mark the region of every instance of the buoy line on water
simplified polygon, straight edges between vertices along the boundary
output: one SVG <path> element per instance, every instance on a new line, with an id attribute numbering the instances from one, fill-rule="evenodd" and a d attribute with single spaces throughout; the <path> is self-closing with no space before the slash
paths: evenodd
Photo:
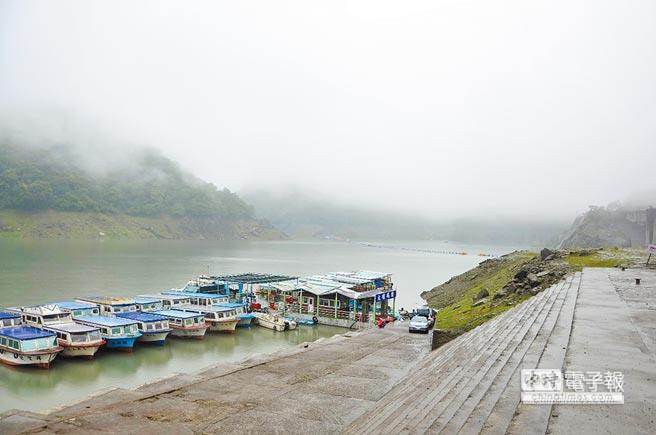
<path id="1" fill-rule="evenodd" d="M 485 253 L 481 252 L 475 254 L 464 251 L 439 250 L 435 249 L 419 248 L 408 247 L 402 246 L 386 245 L 378 244 L 367 242 L 351 242 L 358 244 L 362 246 L 376 248 L 407 251 L 426 253 L 431 253 L 449 255 L 461 255 L 466 256 L 470 255 L 473 256 L 486 257 L 490 258 L 497 257 L 497 255 L 489 253 Z"/>

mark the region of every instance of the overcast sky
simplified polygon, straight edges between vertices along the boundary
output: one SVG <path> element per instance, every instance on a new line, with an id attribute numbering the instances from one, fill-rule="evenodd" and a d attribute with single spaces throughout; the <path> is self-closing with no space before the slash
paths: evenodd
<path id="1" fill-rule="evenodd" d="M 0 114 L 20 128 L 49 133 L 54 124 L 59 133 L 91 128 L 112 141 L 156 146 L 204 179 L 235 190 L 297 186 L 350 202 L 449 217 L 457 216 L 538 215 L 568 217 L 586 209 L 588 204 L 604 204 L 656 185 L 656 2 L 652 0 L 482 1 L 250 1 L 0 1 Z"/>

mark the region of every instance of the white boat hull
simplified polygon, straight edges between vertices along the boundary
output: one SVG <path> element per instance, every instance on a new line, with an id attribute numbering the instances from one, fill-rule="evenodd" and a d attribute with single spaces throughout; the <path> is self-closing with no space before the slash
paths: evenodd
<path id="1" fill-rule="evenodd" d="M 154 343 L 163 344 L 166 338 L 171 331 L 167 330 L 165 331 L 149 333 L 142 333 L 142 337 L 139 337 L 138 341 L 144 343 Z"/>
<path id="2" fill-rule="evenodd" d="M 104 340 L 96 343 L 87 343 L 83 345 L 76 345 L 70 344 L 70 345 L 59 340 L 60 347 L 61 345 L 63 349 L 61 353 L 62 357 L 69 358 L 85 358 L 89 359 L 93 358 L 95 354 L 104 343 Z"/>
<path id="3" fill-rule="evenodd" d="M 55 351 L 46 353 L 30 354 L 22 354 L 0 349 L 0 362 L 8 365 L 17 366 L 34 366 L 42 368 L 49 368 L 50 364 L 62 350 L 60 347 Z"/>
<path id="4" fill-rule="evenodd" d="M 238 318 L 233 318 L 229 319 L 225 319 L 208 321 L 209 326 L 209 330 L 213 332 L 227 332 L 234 333 L 238 322 Z"/>
<path id="5" fill-rule="evenodd" d="M 193 328 L 172 328 L 171 335 L 175 337 L 184 338 L 203 339 L 208 328 L 206 325 L 205 327 Z"/>
<path id="6" fill-rule="evenodd" d="M 284 319 L 279 317 L 274 317 L 267 314 L 261 314 L 257 316 L 258 325 L 263 327 L 269 329 L 277 331 L 284 331 L 286 328 Z"/>

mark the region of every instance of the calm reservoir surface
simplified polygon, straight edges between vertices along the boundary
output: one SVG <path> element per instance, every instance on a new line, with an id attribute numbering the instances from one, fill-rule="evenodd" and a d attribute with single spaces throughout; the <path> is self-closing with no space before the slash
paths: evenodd
<path id="1" fill-rule="evenodd" d="M 397 307 L 411 308 L 421 302 L 420 293 L 472 267 L 485 258 L 475 255 L 480 252 L 498 255 L 508 252 L 514 248 L 432 242 L 381 242 L 378 246 L 332 241 L 235 242 L 191 241 L 0 241 L 0 306 L 29 305 L 73 298 L 78 295 L 134 295 L 181 287 L 194 276 L 205 273 L 224 274 L 247 272 L 279 273 L 300 276 L 339 270 L 367 269 L 391 272 L 398 294 Z M 211 334 L 202 341 L 169 340 L 163 347 L 136 346 L 132 354 L 101 352 L 94 361 L 84 361 L 57 359 L 49 370 L 17 369 L 0 365 L 0 412 L 9 409 L 44 410 L 76 401 L 100 390 L 111 387 L 133 388 L 144 383 L 178 372 L 191 372 L 219 362 L 234 362 L 256 353 L 264 353 L 344 332 L 341 328 L 323 326 L 307 327 L 300 326 L 297 330 L 278 333 L 262 328 L 240 329 L 233 335 Z M 442 250 L 465 251 L 472 255 L 450 255 L 435 253 Z"/>

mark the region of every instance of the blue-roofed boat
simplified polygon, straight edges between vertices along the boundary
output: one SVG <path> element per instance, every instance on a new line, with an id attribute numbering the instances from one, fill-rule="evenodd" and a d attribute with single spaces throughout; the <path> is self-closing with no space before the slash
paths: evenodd
<path id="1" fill-rule="evenodd" d="M 6 364 L 16 366 L 36 366 L 42 368 L 49 368 L 50 364 L 63 349 L 58 345 L 55 333 L 39 329 L 31 326 L 23 325 L 3 328 L 0 328 L 0 361 Z"/>
<path id="2" fill-rule="evenodd" d="M 163 301 L 161 297 L 147 296 L 138 296 L 134 298 L 134 301 L 138 311 L 143 312 L 148 312 L 159 311 L 164 309 L 163 305 Z"/>
<path id="3" fill-rule="evenodd" d="M 187 312 L 175 309 L 177 310 L 165 310 L 154 312 L 152 313 L 155 314 L 167 317 L 169 320 L 169 326 L 171 329 L 171 336 L 185 338 L 203 339 L 209 326 L 206 322 L 204 314 L 196 312 Z"/>
<path id="4" fill-rule="evenodd" d="M 100 315 L 107 316 L 113 316 L 118 313 L 131 312 L 137 311 L 137 307 L 133 299 L 120 297 L 98 296 L 91 296 L 87 297 L 80 297 L 75 300 L 99 305 L 100 311 Z"/>
<path id="5" fill-rule="evenodd" d="M 181 290 L 185 292 L 198 293 L 218 293 L 219 289 L 217 283 L 209 277 L 200 276 L 198 279 L 192 280 L 187 283 Z"/>
<path id="6" fill-rule="evenodd" d="M 224 304 L 229 302 L 228 296 L 218 294 L 202 293 L 190 293 L 175 290 L 163 292 L 164 295 L 182 296 L 189 298 L 189 303 L 193 305 L 204 306 L 208 306 L 219 305 Z"/>
<path id="7" fill-rule="evenodd" d="M 173 294 L 160 293 L 162 294 L 150 294 L 140 295 L 136 297 L 141 298 L 158 299 L 162 301 L 163 309 L 164 310 L 174 309 L 181 305 L 185 305 L 190 303 L 189 296 L 180 292 L 170 292 Z"/>
<path id="8" fill-rule="evenodd" d="M 6 327 L 19 326 L 22 324 L 21 314 L 13 312 L 0 311 L 0 328 Z"/>
<path id="9" fill-rule="evenodd" d="M 256 317 L 253 313 L 249 313 L 247 309 L 247 304 L 235 302 L 229 302 L 227 303 L 222 303 L 218 304 L 218 306 L 230 308 L 234 309 L 236 313 L 238 320 L 237 327 L 250 327 L 253 321 Z"/>
<path id="10" fill-rule="evenodd" d="M 136 321 L 138 326 L 139 331 L 142 334 L 138 341 L 147 343 L 163 345 L 167 336 L 171 333 L 168 317 L 153 313 L 147 312 L 132 312 L 128 313 L 119 313 L 115 316 L 122 318 Z"/>
<path id="11" fill-rule="evenodd" d="M 76 301 L 60 301 L 50 304 L 59 306 L 61 310 L 71 313 L 72 317 L 96 315 L 100 315 L 100 309 L 98 305 L 93 303 Z"/>
<path id="12" fill-rule="evenodd" d="M 74 319 L 75 322 L 81 324 L 99 328 L 103 339 L 105 339 L 107 348 L 117 349 L 131 351 L 137 339 L 142 335 L 138 330 L 137 322 L 130 319 L 126 319 L 114 316 L 104 316 L 82 316 Z"/>
<path id="13" fill-rule="evenodd" d="M 51 304 L 38 306 L 26 307 L 22 307 L 22 317 L 25 324 L 56 333 L 58 343 L 63 349 L 61 355 L 64 357 L 79 357 L 91 359 L 100 347 L 105 344 L 105 340 L 101 337 L 99 328 L 75 323 L 70 312 L 62 310 L 58 305 Z"/>
<path id="14" fill-rule="evenodd" d="M 189 304 L 191 305 L 182 306 L 176 309 L 188 312 L 202 313 L 205 317 L 205 321 L 209 326 L 209 330 L 213 332 L 227 332 L 234 333 L 237 324 L 239 320 L 234 309 L 226 307 L 222 307 L 217 305 L 212 305 L 204 306 Z"/>

